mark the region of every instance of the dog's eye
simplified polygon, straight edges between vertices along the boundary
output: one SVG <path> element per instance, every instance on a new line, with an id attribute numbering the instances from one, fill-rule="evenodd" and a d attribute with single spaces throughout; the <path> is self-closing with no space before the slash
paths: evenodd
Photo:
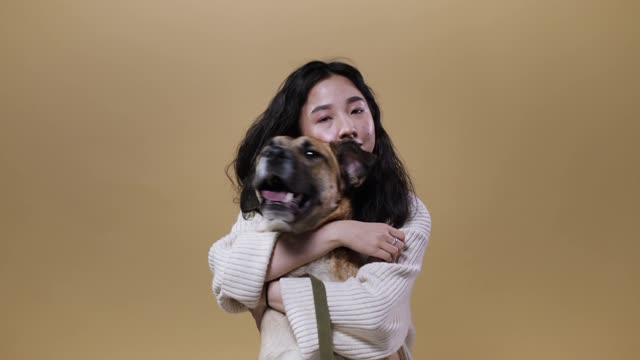
<path id="1" fill-rule="evenodd" d="M 320 157 L 321 155 L 317 152 L 313 150 L 306 150 L 304 153 L 305 156 L 310 159 L 314 159 Z"/>

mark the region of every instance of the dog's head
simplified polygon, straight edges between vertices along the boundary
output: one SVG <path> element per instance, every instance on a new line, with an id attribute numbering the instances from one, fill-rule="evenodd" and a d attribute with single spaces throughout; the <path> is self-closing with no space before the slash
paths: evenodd
<path id="1" fill-rule="evenodd" d="M 261 151 L 256 160 L 253 175 L 244 185 L 240 201 L 242 210 L 246 212 L 258 208 L 266 222 L 266 229 L 273 231 L 294 232 L 298 233 L 314 229 L 329 220 L 350 217 L 351 209 L 348 193 L 362 184 L 375 160 L 375 156 L 365 151 L 354 141 L 327 143 L 308 137 L 293 138 L 280 136 L 272 139 Z"/>

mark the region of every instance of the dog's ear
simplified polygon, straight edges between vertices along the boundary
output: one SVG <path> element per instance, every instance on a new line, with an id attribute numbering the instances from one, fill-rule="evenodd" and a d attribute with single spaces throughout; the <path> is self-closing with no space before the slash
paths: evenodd
<path id="1" fill-rule="evenodd" d="M 240 197 L 240 207 L 243 214 L 255 211 L 259 212 L 259 203 L 253 183 L 253 173 L 244 181 Z"/>
<path id="2" fill-rule="evenodd" d="M 333 150 L 340 165 L 342 175 L 345 179 L 349 187 L 357 188 L 363 183 L 374 164 L 376 159 L 375 155 L 361 149 L 359 144 L 353 141 L 347 141 L 343 142 L 336 142 L 331 144 Z"/>

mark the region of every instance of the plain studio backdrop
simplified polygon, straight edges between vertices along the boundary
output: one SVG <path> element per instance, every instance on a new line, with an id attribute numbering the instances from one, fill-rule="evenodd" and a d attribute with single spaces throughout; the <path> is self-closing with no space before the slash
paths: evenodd
<path id="1" fill-rule="evenodd" d="M 433 233 L 411 301 L 417 334 L 415 359 L 632 359 L 640 353 L 639 224 L 640 147 L 638 5 L 636 1 L 339 1 L 93 1 L 7 1 L 0 4 L 0 285 L 0 358 L 9 360 L 152 359 L 256 359 L 259 335 L 249 314 L 226 314 L 216 305 L 206 256 L 212 243 L 230 230 L 239 210 L 224 170 L 248 126 L 263 111 L 288 73 L 309 60 L 346 59 L 360 69 L 377 94 L 385 124 L 415 182 L 417 192 L 433 213 Z"/>

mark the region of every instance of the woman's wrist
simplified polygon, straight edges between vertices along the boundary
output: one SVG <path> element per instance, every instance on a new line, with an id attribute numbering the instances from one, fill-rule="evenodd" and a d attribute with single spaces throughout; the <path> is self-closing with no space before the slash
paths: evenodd
<path id="1" fill-rule="evenodd" d="M 341 246 L 345 246 L 342 242 L 342 230 L 338 230 L 340 227 L 335 224 L 340 221 L 336 221 L 322 226 L 316 230 L 302 234 L 281 233 L 278 238 L 268 267 L 265 282 L 274 280 L 301 266 L 316 260 L 324 256 L 333 250 Z"/>
<path id="2" fill-rule="evenodd" d="M 271 281 L 267 286 L 267 293 L 266 300 L 269 307 L 280 312 L 284 313 L 284 307 L 281 293 L 279 280 Z"/>
<path id="3" fill-rule="evenodd" d="M 324 225 L 316 231 L 314 235 L 320 239 L 318 240 L 326 243 L 330 249 L 330 251 L 339 247 L 346 246 L 345 240 L 347 240 L 342 229 L 344 224 L 349 220 L 337 220 Z"/>

